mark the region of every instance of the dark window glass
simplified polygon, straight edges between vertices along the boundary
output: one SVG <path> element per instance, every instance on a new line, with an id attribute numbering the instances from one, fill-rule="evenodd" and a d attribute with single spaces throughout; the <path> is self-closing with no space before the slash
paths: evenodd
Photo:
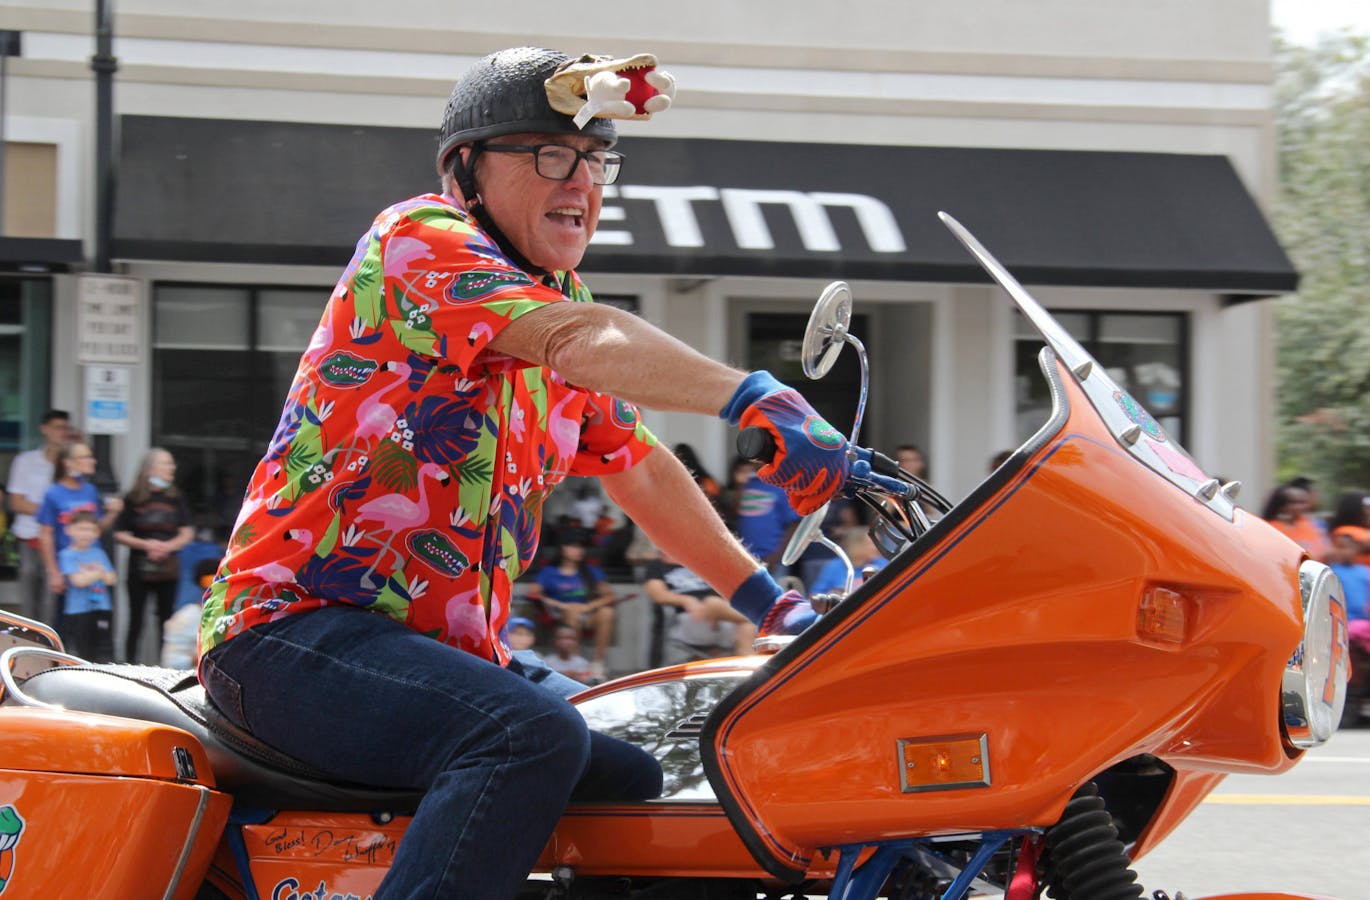
<path id="1" fill-rule="evenodd" d="M 783 313 L 754 313 L 748 315 L 748 346 L 747 365 L 751 370 L 766 369 L 783 383 L 796 387 L 819 413 L 845 435 L 849 435 L 854 421 L 859 398 L 861 380 L 859 359 L 853 349 L 847 347 L 825 378 L 812 382 L 802 372 L 802 342 L 809 318 L 807 314 Z M 867 342 L 867 315 L 854 314 L 849 331 L 863 342 Z M 870 434 L 870 407 L 862 433 Z"/>
<path id="2" fill-rule="evenodd" d="M 322 313 L 328 292 L 314 288 L 279 288 L 162 284 L 154 289 L 153 332 L 153 443 L 174 453 L 178 463 L 178 478 L 199 521 L 218 530 L 221 538 L 234 521 L 249 477 L 273 432 L 298 361 Z"/>
<path id="3" fill-rule="evenodd" d="M 1090 352 L 1110 376 L 1144 406 L 1172 436 L 1184 444 L 1187 424 L 1188 390 L 1188 320 L 1183 313 L 1070 312 L 1053 312 L 1056 319 Z M 1015 403 L 1019 440 L 1025 440 L 1048 418 L 1051 403 L 1036 360 L 1043 342 L 1022 315 L 1015 317 Z"/>

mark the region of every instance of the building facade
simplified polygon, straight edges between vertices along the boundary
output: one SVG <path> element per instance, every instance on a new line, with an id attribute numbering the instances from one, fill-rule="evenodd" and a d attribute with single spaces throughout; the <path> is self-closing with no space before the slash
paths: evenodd
<path id="1" fill-rule="evenodd" d="M 671 20 L 650 4 L 578 10 L 540 1 L 467 8 L 436 0 L 379 4 L 334 0 L 244 0 L 230 8 L 197 0 L 119 0 L 116 10 L 111 215 L 98 211 L 93 0 L 0 0 L 0 27 L 22 32 L 22 54 L 6 64 L 4 234 L 0 239 L 0 374 L 7 380 L 0 432 L 0 461 L 33 442 L 43 407 L 70 407 L 86 431 L 108 431 L 112 476 L 124 483 L 148 445 L 173 449 L 198 512 L 231 519 L 248 472 L 273 429 L 294 365 L 357 238 L 384 205 L 436 187 L 432 164 L 437 124 L 452 81 L 479 55 L 520 43 L 619 55 L 651 50 L 679 80 L 677 106 L 649 123 L 624 124 L 625 173 L 606 193 L 601 227 L 581 272 L 598 296 L 630 308 L 711 356 L 801 381 L 796 351 L 811 302 L 831 279 L 848 280 L 857 299 L 855 329 L 870 347 L 875 374 L 864 440 L 884 449 L 912 441 L 926 450 L 934 483 L 954 497 L 971 490 L 996 452 L 1017 445 L 1047 417 L 1031 333 L 935 218 L 942 208 L 963 221 L 1215 473 L 1245 482 L 1247 506 L 1268 487 L 1273 469 L 1270 297 L 1294 290 L 1298 279 L 1260 212 L 1275 194 L 1271 44 L 1267 0 L 1158 0 L 1145 4 L 968 0 L 913 3 L 872 0 L 842 13 L 810 0 L 702 1 Z M 666 443 L 690 442 L 718 478 L 726 477 L 732 435 L 722 421 L 652 413 L 647 420 Z M 852 360 L 804 392 L 839 423 L 855 408 L 855 364 Z M 87 274 L 104 239 L 124 303 L 97 305 L 103 288 Z"/>

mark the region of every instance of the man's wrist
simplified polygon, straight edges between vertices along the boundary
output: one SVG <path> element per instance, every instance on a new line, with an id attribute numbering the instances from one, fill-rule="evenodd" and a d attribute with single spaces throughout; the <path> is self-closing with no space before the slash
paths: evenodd
<path id="1" fill-rule="evenodd" d="M 725 420 L 731 425 L 737 425 L 744 411 L 759 399 L 788 388 L 767 371 L 759 370 L 748 374 L 738 385 L 729 401 L 719 412 L 719 417 Z"/>

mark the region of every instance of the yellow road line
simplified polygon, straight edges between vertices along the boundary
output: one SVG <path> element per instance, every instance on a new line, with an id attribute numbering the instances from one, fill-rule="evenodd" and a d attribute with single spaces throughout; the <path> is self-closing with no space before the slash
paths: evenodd
<path id="1" fill-rule="evenodd" d="M 1285 805 L 1308 806 L 1370 806 L 1370 796 L 1305 795 L 1249 794 L 1213 794 L 1206 798 L 1205 803 L 1228 805 Z"/>

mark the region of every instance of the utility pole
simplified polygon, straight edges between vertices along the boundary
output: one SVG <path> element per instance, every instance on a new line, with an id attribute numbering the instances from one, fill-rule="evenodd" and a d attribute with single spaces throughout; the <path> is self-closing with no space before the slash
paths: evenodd
<path id="1" fill-rule="evenodd" d="M 95 148 L 96 170 L 95 249 L 92 272 L 106 274 L 112 272 L 110 253 L 115 183 L 113 143 L 113 80 L 119 64 L 113 53 L 112 0 L 96 0 L 95 49 L 90 65 L 95 75 L 96 97 Z M 111 440 L 109 434 L 95 434 L 93 438 L 98 467 L 93 481 L 103 492 L 117 489 L 117 479 L 114 475 Z"/>
<path id="2" fill-rule="evenodd" d="M 98 273 L 111 273 L 110 250 L 115 182 L 113 156 L 113 77 L 118 68 L 118 61 L 113 55 L 112 0 L 96 0 L 96 20 L 95 27 L 96 49 L 89 65 L 95 74 L 96 92 L 96 120 L 95 125 L 96 155 L 96 217 L 95 252 L 92 270 Z"/>

